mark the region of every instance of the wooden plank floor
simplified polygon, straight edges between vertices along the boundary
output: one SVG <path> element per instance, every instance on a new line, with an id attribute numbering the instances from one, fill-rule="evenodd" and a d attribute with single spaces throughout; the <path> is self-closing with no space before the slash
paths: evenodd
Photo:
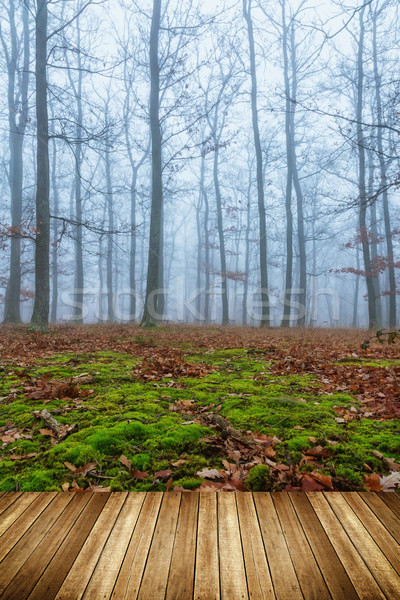
<path id="1" fill-rule="evenodd" d="M 396 494 L 347 492 L 343 493 L 170 493 L 0 493 L 0 600 L 6 600 L 86 600 L 121 599 L 160 600 L 228 600 L 251 599 L 304 600 L 400 599 L 400 496 Z"/>

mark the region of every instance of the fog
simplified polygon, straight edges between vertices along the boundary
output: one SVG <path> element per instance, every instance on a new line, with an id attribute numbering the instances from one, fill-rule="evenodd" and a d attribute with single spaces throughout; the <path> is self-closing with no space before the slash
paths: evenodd
<path id="1" fill-rule="evenodd" d="M 261 326 L 396 327 L 398 310 L 400 143 L 399 0 L 325 0 L 317 3 L 310 0 L 228 0 L 217 2 L 193 0 L 7 0 L 0 3 L 0 129 L 2 156 L 0 167 L 1 319 L 6 323 L 30 322 L 34 329 L 45 330 L 50 323 L 138 322 L 148 327 L 162 322 Z"/>

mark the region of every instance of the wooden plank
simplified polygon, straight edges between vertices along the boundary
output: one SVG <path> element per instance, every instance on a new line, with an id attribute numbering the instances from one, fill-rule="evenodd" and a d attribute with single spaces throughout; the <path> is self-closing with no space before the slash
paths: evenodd
<path id="1" fill-rule="evenodd" d="M 197 528 L 199 495 L 198 493 L 183 493 L 181 499 L 178 521 L 167 586 L 166 600 L 192 600 L 194 591 L 194 582 Z"/>
<path id="2" fill-rule="evenodd" d="M 121 509 L 127 497 L 127 492 L 120 493 L 112 493 L 108 499 L 93 528 L 90 533 L 70 570 L 67 575 L 56 596 L 56 600 L 79 600 L 81 599 L 106 542 L 110 534 Z"/>
<path id="3" fill-rule="evenodd" d="M 6 492 L 1 494 L 0 501 L 0 515 L 12 504 L 21 496 L 22 492 Z"/>
<path id="4" fill-rule="evenodd" d="M 377 494 L 369 492 L 360 492 L 359 495 L 363 500 L 380 520 L 398 543 L 400 542 L 400 520 L 386 504 Z"/>
<path id="5" fill-rule="evenodd" d="M 239 521 L 242 543 L 249 597 L 253 600 L 273 600 L 276 598 L 273 587 L 267 559 L 261 534 L 256 511 L 252 494 L 245 492 L 237 492 L 236 497 Z"/>
<path id="6" fill-rule="evenodd" d="M 1 518 L 0 525 L 0 538 L 7 530 L 20 516 L 39 496 L 39 492 L 31 492 L 29 493 L 24 493 L 21 498 L 19 496 L 18 502 L 14 502 L 7 507 L 4 511 Z"/>
<path id="7" fill-rule="evenodd" d="M 378 497 L 392 510 L 396 516 L 400 519 L 400 499 L 397 495 L 390 492 L 377 492 Z"/>
<path id="8" fill-rule="evenodd" d="M 20 510 L 19 504 L 24 505 L 25 509 L 19 516 L 17 520 L 11 519 L 14 521 L 1 538 L 0 543 L 0 561 L 2 561 L 18 541 L 29 529 L 38 517 L 55 498 L 57 496 L 57 492 L 43 492 L 41 493 L 37 493 L 33 502 L 32 501 L 32 496 L 28 496 L 26 503 L 25 502 L 24 497 L 21 498 L 16 508 Z"/>
<path id="9" fill-rule="evenodd" d="M 257 492 L 253 494 L 262 535 L 269 565 L 276 598 L 279 600 L 302 600 L 303 596 L 285 539 L 272 499 L 269 493 Z"/>
<path id="10" fill-rule="evenodd" d="M 116 600 L 124 598 L 129 598 L 129 600 L 136 600 L 144 570 L 156 523 L 162 499 L 162 494 L 151 492 L 146 495 L 139 518 L 132 536 L 111 597 Z"/>
<path id="11" fill-rule="evenodd" d="M 200 493 L 197 537 L 196 560 L 194 590 L 194 600 L 219 600 L 220 596 L 219 567 L 218 534 L 217 493 Z"/>
<path id="12" fill-rule="evenodd" d="M 315 513 L 306 495 L 302 492 L 295 492 L 288 494 L 295 509 L 298 517 L 323 576 L 333 600 L 358 600 L 359 597 L 354 588 L 327 535 Z"/>
<path id="13" fill-rule="evenodd" d="M 293 507 L 287 494 L 277 493 L 272 493 L 271 496 L 274 503 L 292 560 L 300 586 L 304 596 L 305 600 L 330 600 L 331 596 L 326 585 L 314 556 L 303 531 Z"/>
<path id="14" fill-rule="evenodd" d="M 38 518 L 18 541 L 2 562 L 0 573 L 0 596 L 10 582 L 15 576 L 21 567 L 34 551 L 46 535 L 60 515 L 73 498 L 73 494 L 64 493 L 66 494 L 58 494 L 40 515 L 40 518 Z"/>
<path id="15" fill-rule="evenodd" d="M 89 501 L 85 508 L 64 540 L 29 596 L 29 600 L 49 600 L 54 598 L 88 536 L 92 528 L 108 499 L 110 494 L 106 493 L 101 493 L 89 494 L 83 494 L 89 497 Z"/>
<path id="16" fill-rule="evenodd" d="M 369 570 L 349 538 L 344 528 L 324 496 L 321 492 L 308 492 L 307 495 L 324 529 L 353 584 L 359 596 L 363 600 L 383 600 L 385 597 Z"/>
<path id="17" fill-rule="evenodd" d="M 222 493 L 217 496 L 218 516 L 218 528 L 220 576 L 221 600 L 240 599 L 247 599 L 248 595 L 243 555 L 235 495 Z"/>
<path id="18" fill-rule="evenodd" d="M 379 519 L 356 492 L 348 492 L 342 495 L 347 502 L 361 521 L 375 542 L 394 568 L 399 576 L 400 574 L 400 547 Z"/>
<path id="19" fill-rule="evenodd" d="M 356 548 L 381 588 L 388 598 L 395 598 L 400 589 L 400 578 L 387 559 L 356 514 L 351 509 L 341 494 L 332 494 L 327 493 L 326 498 L 344 527 Z"/>
<path id="20" fill-rule="evenodd" d="M 44 536 L 28 559 L 11 581 L 3 594 L 9 600 L 19 600 L 27 597 L 32 590 L 66 536 L 74 524 L 77 518 L 91 498 L 90 494 L 78 494 L 74 493 L 70 494 L 71 500 L 58 518 Z M 14 561 L 18 565 L 18 559 L 15 555 L 15 547 L 5 561 L 10 557 L 14 557 Z M 45 516 L 45 512 L 38 521 L 41 525 Z M 54 512 L 57 499 L 50 506 Z M 27 534 L 19 541 L 25 546 L 24 542 Z"/>
<path id="21" fill-rule="evenodd" d="M 177 524 L 181 497 L 181 493 L 175 492 L 169 492 L 164 495 L 149 553 L 141 584 L 139 590 L 138 598 L 142 600 L 159 600 L 164 599 L 166 590 Z"/>
<path id="22" fill-rule="evenodd" d="M 98 600 L 102 598 L 110 598 L 115 582 L 116 577 L 119 571 L 136 524 L 146 494 L 138 492 L 129 494 L 120 512 L 117 520 L 109 537 L 83 596 L 84 600 Z"/>

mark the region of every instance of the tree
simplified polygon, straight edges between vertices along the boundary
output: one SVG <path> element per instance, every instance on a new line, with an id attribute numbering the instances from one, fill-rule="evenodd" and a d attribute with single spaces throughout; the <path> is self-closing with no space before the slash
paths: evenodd
<path id="1" fill-rule="evenodd" d="M 37 173 L 36 196 L 36 224 L 35 255 L 35 297 L 33 313 L 31 320 L 31 329 L 46 330 L 48 326 L 49 310 L 49 295 L 50 291 L 49 276 L 50 211 L 49 204 L 49 140 L 47 94 L 47 40 L 48 0 L 37 0 L 37 6 L 35 18 L 36 48 L 35 58 L 36 62 L 35 74 L 36 78 L 36 109 L 37 131 Z"/>
<path id="2" fill-rule="evenodd" d="M 156 308 L 156 292 L 159 282 L 159 271 L 162 230 L 162 211 L 163 195 L 162 172 L 162 142 L 160 122 L 160 72 L 158 51 L 159 47 L 159 38 L 161 19 L 161 0 L 153 0 L 153 8 L 150 37 L 150 75 L 151 79 L 150 102 L 150 120 L 151 142 L 152 194 L 150 229 L 146 295 L 145 297 L 144 312 L 141 324 L 142 327 L 151 327 L 157 325 Z"/>
<path id="3" fill-rule="evenodd" d="M 20 52 L 16 21 L 14 0 L 10 0 L 8 11 L 10 34 L 10 49 L 8 48 L 3 31 L 0 25 L 0 41 L 2 45 L 6 61 L 8 73 L 8 109 L 10 160 L 9 179 L 11 195 L 11 250 L 9 276 L 5 299 L 4 323 L 17 323 L 21 321 L 20 310 L 21 282 L 21 239 L 23 180 L 23 150 L 24 136 L 28 122 L 28 98 L 30 47 L 29 18 L 29 0 L 25 0 L 22 4 L 22 14 L 23 28 L 22 45 L 23 65 L 18 64 Z M 22 76 L 18 77 L 21 69 Z"/>
<path id="4" fill-rule="evenodd" d="M 365 26 L 364 20 L 365 6 L 363 6 L 359 14 L 359 34 L 357 42 L 357 59 L 356 106 L 357 140 L 359 176 L 359 224 L 366 281 L 368 298 L 368 309 L 369 329 L 377 327 L 377 317 L 375 296 L 373 279 L 374 275 L 371 262 L 369 241 L 366 217 L 367 213 L 368 197 L 366 187 L 366 174 L 365 141 L 363 127 L 364 61 L 364 48 Z"/>
<path id="5" fill-rule="evenodd" d="M 270 327 L 270 316 L 268 286 L 267 257 L 267 243 L 266 222 L 264 192 L 263 162 L 258 117 L 257 98 L 258 94 L 257 89 L 257 75 L 256 70 L 255 47 L 252 18 L 251 14 L 252 0 L 243 0 L 243 13 L 247 24 L 250 59 L 251 91 L 251 102 L 252 122 L 256 160 L 256 172 L 257 188 L 259 223 L 260 275 L 261 295 L 262 310 L 260 324 L 261 327 Z"/>

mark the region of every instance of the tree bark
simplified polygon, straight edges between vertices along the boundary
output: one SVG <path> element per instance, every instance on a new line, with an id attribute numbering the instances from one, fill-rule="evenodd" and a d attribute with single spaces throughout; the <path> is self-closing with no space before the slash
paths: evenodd
<path id="1" fill-rule="evenodd" d="M 221 271 L 221 285 L 222 307 L 222 325 L 227 325 L 229 322 L 229 314 L 228 295 L 226 271 L 227 273 L 223 224 L 222 207 L 222 199 L 219 181 L 219 144 L 220 140 L 215 134 L 215 128 L 214 130 L 213 140 L 215 147 L 213 165 L 213 172 L 214 186 L 216 198 L 217 214 L 217 225 L 219 244 L 219 248 Z M 217 117 L 215 120 L 215 127 L 216 125 Z"/>
<path id="2" fill-rule="evenodd" d="M 250 59 L 251 89 L 251 102 L 252 122 L 254 142 L 256 156 L 257 190 L 259 221 L 259 248 L 261 299 L 262 307 L 260 323 L 261 327 L 270 327 L 270 311 L 268 285 L 267 256 L 267 240 L 264 189 L 262 152 L 259 128 L 257 100 L 258 98 L 254 35 L 251 14 L 251 6 L 252 0 L 243 0 L 243 13 L 247 24 Z"/>
<path id="3" fill-rule="evenodd" d="M 161 17 L 161 0 L 153 0 L 153 10 L 150 37 L 150 75 L 151 79 L 150 98 L 150 115 L 152 179 L 152 195 L 150 229 L 147 277 L 146 293 L 143 318 L 141 323 L 141 327 L 151 327 L 157 325 L 158 317 L 156 310 L 157 303 L 155 298 L 159 280 L 159 267 L 161 247 L 161 229 L 163 194 L 162 183 L 162 140 L 159 111 L 160 107 L 160 72 L 158 52 L 159 44 L 159 36 Z"/>
<path id="4" fill-rule="evenodd" d="M 366 216 L 368 200 L 366 190 L 366 179 L 365 142 L 362 123 L 363 117 L 363 95 L 364 73 L 364 65 L 363 61 L 365 28 L 364 21 L 364 16 L 365 6 L 363 6 L 360 12 L 360 30 L 358 43 L 357 62 L 357 106 L 356 110 L 357 132 L 358 159 L 359 175 L 359 225 L 362 243 L 362 251 L 363 257 L 368 299 L 368 316 L 369 328 L 372 329 L 377 326 L 377 319 L 375 297 L 370 254 Z"/>
<path id="5" fill-rule="evenodd" d="M 50 232 L 49 199 L 49 157 L 48 142 L 49 138 L 48 127 L 47 84 L 47 23 L 48 13 L 47 0 L 37 0 L 36 25 L 36 108 L 37 130 L 37 176 L 36 199 L 36 229 L 37 227 L 35 246 L 35 297 L 33 313 L 30 325 L 32 329 L 47 330 L 49 314 L 49 248 Z"/>
<path id="6" fill-rule="evenodd" d="M 114 228 L 113 196 L 111 172 L 110 149 L 107 147 L 105 154 L 106 186 L 107 184 L 107 212 L 109 232 L 107 236 L 107 246 L 106 269 L 107 299 L 107 318 L 108 322 L 114 322 L 113 299 L 113 236 L 112 232 Z"/>
<path id="7" fill-rule="evenodd" d="M 374 75 L 376 105 L 377 127 L 377 145 L 380 173 L 380 182 L 382 189 L 382 200 L 384 219 L 387 258 L 388 262 L 389 286 L 389 329 L 395 329 L 397 320 L 396 309 L 396 284 L 394 262 L 393 244 L 388 194 L 387 183 L 387 171 L 383 149 L 383 121 L 382 110 L 381 87 L 381 78 L 378 67 L 377 27 L 377 16 L 375 12 L 373 20 L 373 53 Z"/>
<path id="8" fill-rule="evenodd" d="M 17 70 L 18 53 L 17 40 L 17 33 L 15 25 L 15 13 L 14 0 L 11 0 L 9 9 L 11 44 L 11 54 L 7 59 L 8 75 L 8 105 L 10 157 L 11 222 L 13 234 L 11 240 L 9 278 L 5 296 L 4 323 L 21 323 L 20 306 L 21 278 L 21 240 L 20 235 L 21 229 L 23 193 L 23 146 L 24 136 L 28 119 L 28 94 L 30 51 L 29 18 L 29 4 L 28 0 L 23 5 L 23 68 L 21 82 L 19 91 L 21 99 L 21 106 L 19 119 L 17 124 L 16 117 L 18 111 L 16 101 L 15 81 Z"/>

